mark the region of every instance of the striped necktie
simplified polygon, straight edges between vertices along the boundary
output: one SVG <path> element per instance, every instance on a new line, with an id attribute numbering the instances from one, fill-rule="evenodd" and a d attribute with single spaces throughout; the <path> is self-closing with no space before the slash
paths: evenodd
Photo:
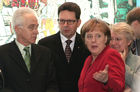
<path id="1" fill-rule="evenodd" d="M 68 61 L 69 62 L 71 55 L 71 50 L 70 45 L 72 41 L 71 40 L 67 40 L 66 42 L 67 44 L 65 50 L 65 54 Z"/>

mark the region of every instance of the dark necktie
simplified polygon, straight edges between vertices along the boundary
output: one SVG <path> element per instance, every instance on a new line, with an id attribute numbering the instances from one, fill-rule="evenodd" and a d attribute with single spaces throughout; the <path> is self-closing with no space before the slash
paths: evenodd
<path id="1" fill-rule="evenodd" d="M 70 45 L 72 41 L 71 40 L 67 40 L 66 42 L 67 44 L 65 50 L 65 54 L 68 61 L 69 62 L 71 55 L 71 50 Z"/>
<path id="2" fill-rule="evenodd" d="M 24 60 L 27 67 L 28 71 L 30 71 L 30 58 L 29 47 L 26 47 L 23 49 L 25 52 Z"/>
<path id="3" fill-rule="evenodd" d="M 136 55 L 136 41 L 133 41 L 132 48 L 131 49 L 132 53 Z"/>

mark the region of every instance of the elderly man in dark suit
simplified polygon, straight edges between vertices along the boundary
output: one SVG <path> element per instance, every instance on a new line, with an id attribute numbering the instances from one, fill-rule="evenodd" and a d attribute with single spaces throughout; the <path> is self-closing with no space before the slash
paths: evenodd
<path id="1" fill-rule="evenodd" d="M 12 20 L 13 29 L 15 30 L 16 34 L 16 38 L 13 42 L 0 46 L 0 65 L 2 66 L 2 70 L 4 79 L 4 88 L 10 90 L 14 92 L 58 92 L 57 90 L 57 86 L 55 76 L 55 68 L 54 68 L 52 55 L 49 49 L 38 45 L 34 44 L 35 43 L 38 32 L 38 22 L 36 12 L 31 9 L 26 7 L 22 7 L 22 8 L 17 9 L 14 14 Z"/>
<path id="2" fill-rule="evenodd" d="M 81 11 L 79 6 L 75 3 L 70 2 L 66 2 L 60 6 L 58 10 L 58 22 L 60 30 L 59 32 L 55 34 L 48 37 L 44 38 L 39 41 L 39 44 L 47 47 L 51 49 L 54 54 L 55 64 L 56 69 L 56 73 L 58 84 L 60 91 L 61 92 L 78 92 L 78 81 L 83 64 L 86 58 L 89 54 L 88 50 L 86 49 L 84 44 L 82 41 L 81 37 L 76 31 L 78 27 L 79 27 L 81 22 L 80 17 Z"/>

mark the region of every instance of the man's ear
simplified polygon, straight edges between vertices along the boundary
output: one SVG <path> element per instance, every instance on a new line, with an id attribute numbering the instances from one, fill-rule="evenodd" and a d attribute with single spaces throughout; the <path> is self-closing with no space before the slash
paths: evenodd
<path id="1" fill-rule="evenodd" d="M 81 23 L 81 19 L 79 19 L 78 22 L 77 27 L 79 27 Z"/>
<path id="2" fill-rule="evenodd" d="M 18 26 L 15 26 L 14 29 L 17 34 Z"/>
<path id="3" fill-rule="evenodd" d="M 20 30 L 21 32 L 21 26 L 15 26 L 14 29 L 17 34 Z"/>
<path id="4" fill-rule="evenodd" d="M 134 21 L 130 24 L 133 26 L 138 26 L 136 25 L 140 24 L 140 22 L 137 20 Z"/>

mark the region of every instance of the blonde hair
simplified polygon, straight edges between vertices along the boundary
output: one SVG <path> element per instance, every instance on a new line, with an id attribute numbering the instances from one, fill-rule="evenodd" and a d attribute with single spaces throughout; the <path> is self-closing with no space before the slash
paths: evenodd
<path id="1" fill-rule="evenodd" d="M 131 26 L 128 24 L 124 22 L 120 22 L 116 24 L 113 24 L 111 27 L 111 31 L 118 34 L 123 34 L 127 40 L 134 40 L 134 32 Z"/>

